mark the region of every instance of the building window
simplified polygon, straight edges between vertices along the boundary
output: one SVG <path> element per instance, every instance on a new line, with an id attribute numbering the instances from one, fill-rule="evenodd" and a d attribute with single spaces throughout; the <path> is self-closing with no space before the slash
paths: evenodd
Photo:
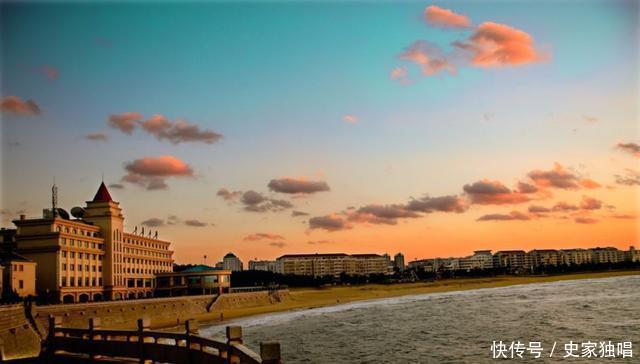
<path id="1" fill-rule="evenodd" d="M 77 267 L 78 272 L 79 271 L 82 271 L 82 265 L 79 264 Z"/>
<path id="2" fill-rule="evenodd" d="M 73 252 L 70 252 L 70 258 L 75 258 L 75 252 L 71 251 Z"/>
<path id="3" fill-rule="evenodd" d="M 23 280 L 19 280 L 19 289 L 23 289 L 24 287 L 24 282 Z"/>
<path id="4" fill-rule="evenodd" d="M 67 265 L 66 264 L 62 264 L 62 270 L 65 271 L 67 270 Z"/>
<path id="5" fill-rule="evenodd" d="M 98 271 L 101 272 L 102 272 L 102 266 L 98 266 Z"/>
<path id="6" fill-rule="evenodd" d="M 67 285 L 67 281 L 66 277 L 62 277 L 62 281 L 61 286 L 66 287 Z"/>
<path id="7" fill-rule="evenodd" d="M 24 270 L 24 266 L 23 265 L 19 265 L 19 271 L 23 272 L 22 271 Z"/>

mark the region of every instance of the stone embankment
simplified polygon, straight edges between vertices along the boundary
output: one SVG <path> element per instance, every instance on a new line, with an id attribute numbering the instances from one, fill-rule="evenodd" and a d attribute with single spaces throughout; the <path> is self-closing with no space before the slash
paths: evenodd
<path id="1" fill-rule="evenodd" d="M 40 336 L 44 336 L 48 331 L 48 315 L 61 316 L 63 327 L 86 328 L 89 318 L 99 318 L 103 328 L 122 328 L 134 326 L 138 318 L 147 318 L 154 322 L 160 322 L 165 325 L 179 324 L 189 319 L 209 313 L 223 312 L 230 309 L 261 306 L 275 304 L 288 298 L 288 290 L 265 291 L 216 295 L 190 296 L 102 302 L 40 306 L 35 306 L 26 309 L 21 305 L 0 306 L 0 348 L 4 348 L 4 355 L 0 351 L 0 356 L 7 359 L 34 356 L 40 351 Z M 30 325 L 29 313 L 32 319 Z"/>

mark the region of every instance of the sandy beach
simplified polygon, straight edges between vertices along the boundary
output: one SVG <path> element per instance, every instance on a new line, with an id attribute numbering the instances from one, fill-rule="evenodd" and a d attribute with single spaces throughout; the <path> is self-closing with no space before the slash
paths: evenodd
<path id="1" fill-rule="evenodd" d="M 388 285 L 374 284 L 351 286 L 339 286 L 314 289 L 310 288 L 290 289 L 290 298 L 283 302 L 271 305 L 233 309 L 226 310 L 222 312 L 225 321 L 255 315 L 292 310 L 314 308 L 365 300 L 410 295 L 500 287 L 525 284 L 550 282 L 568 280 L 602 278 L 627 275 L 640 275 L 640 269 L 630 271 L 617 271 L 590 273 L 583 273 L 559 275 L 518 277 L 507 276 L 480 278 L 448 279 L 434 282 L 395 284 Z M 211 322 L 220 322 L 220 310 L 194 317 L 202 323 Z M 166 326 L 159 323 L 156 327 Z"/>

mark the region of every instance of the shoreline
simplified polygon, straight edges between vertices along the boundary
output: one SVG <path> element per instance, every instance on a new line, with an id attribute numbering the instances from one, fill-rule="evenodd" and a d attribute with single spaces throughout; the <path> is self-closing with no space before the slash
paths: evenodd
<path id="1" fill-rule="evenodd" d="M 280 312 L 305 310 L 371 300 L 395 297 L 457 291 L 463 291 L 488 288 L 494 288 L 537 283 L 545 283 L 572 280 L 592 279 L 636 275 L 640 275 L 640 270 L 631 270 L 581 273 L 522 277 L 504 276 L 473 278 L 448 279 L 439 281 L 414 283 L 402 283 L 386 285 L 378 284 L 370 284 L 350 286 L 334 286 L 326 288 L 298 288 L 290 289 L 289 298 L 283 302 L 268 305 L 238 308 L 211 312 L 194 316 L 202 326 L 215 326 L 229 324 L 239 319 L 255 316 L 262 316 Z M 175 322 L 159 323 L 152 326 L 157 329 L 178 329 Z M 224 319 L 219 319 L 222 312 Z"/>

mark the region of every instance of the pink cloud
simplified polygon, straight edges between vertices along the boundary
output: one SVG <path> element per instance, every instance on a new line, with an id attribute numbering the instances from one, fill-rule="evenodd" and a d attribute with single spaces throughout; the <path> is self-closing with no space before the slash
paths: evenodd
<path id="1" fill-rule="evenodd" d="M 189 123 L 185 120 L 171 121 L 162 115 L 156 114 L 147 120 L 141 123 L 143 129 L 148 133 L 154 136 L 159 140 L 166 139 L 175 144 L 187 142 L 202 142 L 208 144 L 212 144 L 222 139 L 222 135 L 209 130 L 201 130 L 198 125 Z"/>
<path id="2" fill-rule="evenodd" d="M 425 41 L 417 41 L 412 44 L 402 53 L 398 56 L 402 60 L 409 61 L 421 67 L 423 75 L 430 76 L 446 70 L 451 74 L 455 74 L 456 68 L 451 64 L 449 62 L 439 47 Z"/>
<path id="3" fill-rule="evenodd" d="M 133 132 L 137 125 L 137 123 L 143 119 L 143 115 L 139 113 L 135 112 L 126 112 L 121 114 L 113 114 L 109 115 L 108 121 L 108 125 L 113 128 L 117 129 L 129 135 Z"/>
<path id="4" fill-rule="evenodd" d="M 408 84 L 410 82 L 408 78 L 408 71 L 406 67 L 402 66 L 403 67 L 397 67 L 392 69 L 389 76 L 391 80 L 395 80 L 400 82 L 404 84 Z"/>
<path id="5" fill-rule="evenodd" d="M 344 116 L 343 117 L 343 121 L 353 124 L 358 123 L 359 119 L 354 115 L 346 115 Z"/>
<path id="6" fill-rule="evenodd" d="M 135 160 L 131 162 L 125 163 L 125 170 L 129 173 L 123 177 L 123 181 L 139 185 L 149 190 L 163 189 L 167 189 L 166 179 L 170 177 L 194 177 L 193 169 L 186 163 L 170 155 L 156 157 L 148 157 Z"/>
<path id="7" fill-rule="evenodd" d="M 454 12 L 448 9 L 441 8 L 437 6 L 431 5 L 426 8 L 424 13 L 424 17 L 427 22 L 432 25 L 441 27 L 450 28 L 467 28 L 471 26 L 471 21 L 468 17 Z"/>
<path id="8" fill-rule="evenodd" d="M 32 116 L 39 115 L 41 111 L 40 107 L 32 100 L 28 100 L 24 101 L 20 98 L 16 96 L 8 96 L 3 98 L 0 106 L 0 110 L 3 112 L 10 113 L 15 115 L 24 116 Z"/>
<path id="9" fill-rule="evenodd" d="M 502 24 L 491 22 L 485 22 L 478 27 L 468 40 L 460 42 L 455 42 L 454 46 L 471 53 L 473 65 L 481 67 L 490 67 L 513 66 L 523 65 L 543 61 L 550 57 L 542 54 L 534 48 L 533 38 L 527 33 L 521 30 Z"/>

